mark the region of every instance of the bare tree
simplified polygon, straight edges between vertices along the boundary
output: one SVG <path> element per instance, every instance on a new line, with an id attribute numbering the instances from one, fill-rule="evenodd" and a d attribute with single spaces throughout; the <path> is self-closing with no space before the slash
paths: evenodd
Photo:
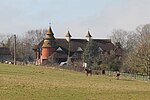
<path id="1" fill-rule="evenodd" d="M 136 35 L 135 35 L 132 40 L 134 40 L 134 42 L 130 41 L 130 44 L 134 43 L 133 44 L 135 45 L 132 45 L 132 49 L 128 52 L 127 51 L 126 56 L 124 60 L 124 65 L 123 69 L 126 70 L 127 70 L 134 73 L 136 72 L 136 73 L 138 72 L 143 73 L 147 73 L 150 77 L 150 24 L 145 24 L 147 25 L 141 25 L 136 28 L 136 33 L 135 31 Z"/>
<path id="2" fill-rule="evenodd" d="M 150 24 L 145 24 L 147 25 L 143 25 L 143 26 L 139 28 L 138 26 L 137 31 L 139 34 L 139 39 L 137 47 L 138 52 L 137 50 L 137 53 L 138 57 L 141 59 L 142 63 L 140 64 L 145 65 L 146 71 L 149 77 L 150 75 Z"/>
<path id="3" fill-rule="evenodd" d="M 118 29 L 113 31 L 111 36 L 110 37 L 113 43 L 120 42 L 120 43 L 124 49 L 127 45 L 127 40 L 128 32 L 124 30 L 120 29 Z"/>
<path id="4" fill-rule="evenodd" d="M 43 29 L 37 29 L 35 30 L 31 30 L 27 32 L 26 31 L 25 37 L 23 37 L 21 45 L 23 46 L 21 46 L 23 51 L 22 52 L 23 59 L 26 61 L 33 61 L 34 59 L 34 53 L 32 49 L 33 47 L 33 45 L 38 44 L 43 40 L 47 31 L 46 29 L 41 30 Z"/>
<path id="5" fill-rule="evenodd" d="M 44 30 L 40 29 L 41 30 L 36 29 L 37 30 L 31 30 L 27 32 L 26 31 L 25 38 L 23 39 L 27 39 L 27 41 L 33 44 L 37 44 L 41 41 L 42 41 L 45 36 L 45 35 L 47 31 L 46 29 L 42 29 Z"/>

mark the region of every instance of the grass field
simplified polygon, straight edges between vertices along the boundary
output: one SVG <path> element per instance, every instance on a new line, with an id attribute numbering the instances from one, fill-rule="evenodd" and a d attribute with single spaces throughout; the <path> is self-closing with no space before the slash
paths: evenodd
<path id="1" fill-rule="evenodd" d="M 95 75 L 91 77 L 87 77 L 84 73 L 77 72 L 66 70 L 58 69 L 58 68 L 31 66 L 20 66 L 8 65 L 0 64 L 0 100 L 150 100 L 150 82 L 147 81 L 129 80 L 123 78 L 120 80 L 116 80 L 116 79 L 112 77 L 99 75 L 99 76 Z"/>

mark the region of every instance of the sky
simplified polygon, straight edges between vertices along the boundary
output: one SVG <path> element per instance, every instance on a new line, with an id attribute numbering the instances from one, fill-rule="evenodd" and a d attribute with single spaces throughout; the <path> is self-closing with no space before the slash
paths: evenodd
<path id="1" fill-rule="evenodd" d="M 69 30 L 73 38 L 84 38 L 88 31 L 89 30 L 94 39 L 95 38 L 108 38 L 112 33 L 114 29 L 123 29 L 129 31 L 135 30 L 136 27 L 142 24 L 146 24 L 150 23 L 150 0 L 0 0 L 0 35 L 13 34 L 21 35 L 25 34 L 28 30 L 43 29 L 47 29 L 49 25 L 50 22 L 52 27 L 55 37 L 64 37 L 68 30 Z"/>

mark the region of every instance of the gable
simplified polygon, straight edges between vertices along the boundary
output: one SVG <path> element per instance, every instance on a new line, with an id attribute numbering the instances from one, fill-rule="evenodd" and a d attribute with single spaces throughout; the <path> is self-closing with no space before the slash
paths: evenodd
<path id="1" fill-rule="evenodd" d="M 76 51 L 82 51 L 84 50 L 80 47 L 78 47 Z"/>
<path id="2" fill-rule="evenodd" d="M 64 51 L 60 48 L 62 47 L 58 47 L 56 51 Z"/>

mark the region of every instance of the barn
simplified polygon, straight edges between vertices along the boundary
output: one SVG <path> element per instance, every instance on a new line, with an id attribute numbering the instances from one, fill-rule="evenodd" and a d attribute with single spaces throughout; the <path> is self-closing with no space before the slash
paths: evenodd
<path id="1" fill-rule="evenodd" d="M 87 43 L 91 40 L 96 42 L 100 52 L 108 52 L 108 54 L 111 50 L 115 50 L 115 46 L 111 41 L 111 39 L 93 39 L 91 34 L 89 30 L 85 36 L 85 39 L 76 39 L 72 38 L 72 36 L 68 30 L 67 35 L 66 33 L 65 38 L 55 38 L 54 34 L 50 25 L 44 39 L 41 41 L 39 41 L 39 44 L 35 45 L 34 45 L 33 49 L 35 53 L 35 57 L 36 65 L 40 65 L 45 63 L 45 62 L 61 64 L 59 63 L 64 62 L 71 60 L 72 64 L 73 63 L 76 61 L 81 61 L 83 60 L 82 56 L 85 49 Z"/>
<path id="2" fill-rule="evenodd" d="M 8 61 L 11 60 L 11 53 L 9 48 L 7 47 L 0 47 L 0 62 Z"/>

